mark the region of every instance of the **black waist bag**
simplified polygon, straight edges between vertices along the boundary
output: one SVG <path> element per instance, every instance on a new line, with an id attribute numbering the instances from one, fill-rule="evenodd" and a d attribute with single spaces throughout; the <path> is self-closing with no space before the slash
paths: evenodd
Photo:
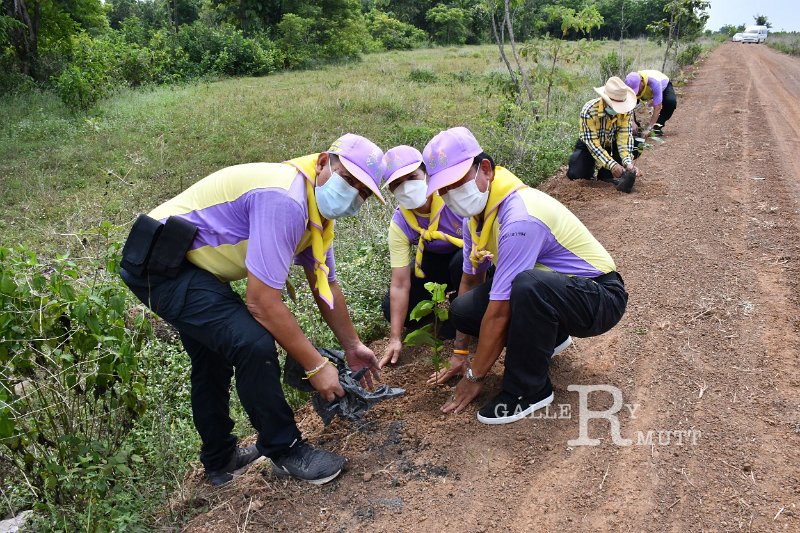
<path id="1" fill-rule="evenodd" d="M 138 276 L 148 273 L 172 278 L 176 276 L 193 241 L 197 231 L 197 227 L 177 217 L 171 217 L 163 224 L 145 215 L 139 215 L 123 248 L 121 266 L 127 271 Z"/>
<path id="2" fill-rule="evenodd" d="M 148 262 L 153 245 L 157 239 L 162 230 L 163 226 L 160 222 L 151 218 L 141 213 L 133 225 L 122 251 L 121 267 L 130 273 L 136 276 L 142 276 L 146 271 Z"/>

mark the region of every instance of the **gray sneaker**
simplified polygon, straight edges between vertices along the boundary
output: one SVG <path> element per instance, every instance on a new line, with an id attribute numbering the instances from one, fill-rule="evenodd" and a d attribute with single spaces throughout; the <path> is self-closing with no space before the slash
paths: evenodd
<path id="1" fill-rule="evenodd" d="M 336 478 L 344 468 L 347 459 L 337 454 L 316 448 L 304 441 L 300 441 L 293 444 L 285 455 L 272 460 L 273 464 L 273 472 L 280 477 L 293 477 L 317 485 L 322 485 Z"/>
<path id="2" fill-rule="evenodd" d="M 228 464 L 224 467 L 218 470 L 206 470 L 205 474 L 210 483 L 214 486 L 220 486 L 230 481 L 247 466 L 252 463 L 262 455 L 254 445 L 242 448 L 237 448 L 234 452 Z"/>

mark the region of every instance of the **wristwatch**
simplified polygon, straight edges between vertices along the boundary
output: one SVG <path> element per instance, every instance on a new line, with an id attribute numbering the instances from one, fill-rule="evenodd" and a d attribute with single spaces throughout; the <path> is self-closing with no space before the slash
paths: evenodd
<path id="1" fill-rule="evenodd" d="M 484 381 L 485 377 L 486 376 L 476 376 L 474 375 L 471 367 L 470 366 L 467 370 L 465 378 L 470 382 L 475 383 L 480 383 Z"/>

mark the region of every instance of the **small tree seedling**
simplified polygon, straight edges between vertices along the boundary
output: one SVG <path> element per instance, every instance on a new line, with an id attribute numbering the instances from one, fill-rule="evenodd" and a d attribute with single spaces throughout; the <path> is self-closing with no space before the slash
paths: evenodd
<path id="1" fill-rule="evenodd" d="M 444 346 L 442 340 L 438 336 L 441 323 L 447 320 L 449 316 L 448 303 L 445 291 L 446 285 L 432 282 L 428 282 L 423 285 L 431 294 L 431 298 L 418 302 L 409 315 L 412 320 L 420 321 L 432 314 L 432 321 L 407 335 L 404 340 L 405 344 L 412 346 L 429 346 L 432 351 L 431 360 L 437 373 L 447 366 L 448 362 L 442 355 Z"/>

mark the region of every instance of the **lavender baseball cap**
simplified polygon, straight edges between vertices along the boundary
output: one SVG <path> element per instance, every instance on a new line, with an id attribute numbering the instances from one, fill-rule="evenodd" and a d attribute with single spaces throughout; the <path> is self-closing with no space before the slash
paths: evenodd
<path id="1" fill-rule="evenodd" d="M 383 161 L 385 169 L 384 176 L 386 180 L 383 186 L 386 187 L 393 181 L 410 173 L 419 168 L 423 161 L 422 154 L 415 148 L 405 145 L 400 145 L 388 150 L 383 157 Z"/>
<path id="2" fill-rule="evenodd" d="M 641 82 L 641 77 L 638 72 L 631 72 L 626 76 L 625 80 L 625 84 L 635 92 L 638 96 L 639 91 L 639 87 Z"/>
<path id="3" fill-rule="evenodd" d="M 361 182 L 368 187 L 381 203 L 386 203 L 379 190 L 379 185 L 384 173 L 383 158 L 383 151 L 374 143 L 362 136 L 349 133 L 338 138 L 326 152 L 337 155 L 345 169 Z"/>
<path id="4" fill-rule="evenodd" d="M 440 132 L 426 145 L 423 151 L 423 157 L 429 177 L 427 194 L 430 195 L 434 192 L 463 178 L 472 164 L 474 157 L 482 153 L 482 149 L 472 133 L 466 127 L 455 127 Z"/>

